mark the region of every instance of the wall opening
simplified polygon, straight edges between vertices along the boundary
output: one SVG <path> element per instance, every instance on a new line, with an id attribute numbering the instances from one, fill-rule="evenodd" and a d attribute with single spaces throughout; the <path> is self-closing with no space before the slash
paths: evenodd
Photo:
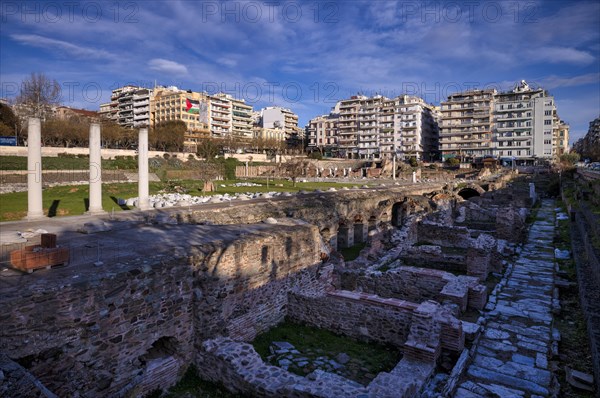
<path id="1" fill-rule="evenodd" d="M 392 217 L 391 224 L 396 227 L 401 227 L 402 225 L 402 203 L 395 203 L 392 207 Z"/>
<path id="2" fill-rule="evenodd" d="M 462 188 L 458 193 L 458 195 L 462 197 L 463 199 L 467 200 L 473 197 L 477 197 L 480 196 L 479 192 L 476 190 L 472 188 Z"/>

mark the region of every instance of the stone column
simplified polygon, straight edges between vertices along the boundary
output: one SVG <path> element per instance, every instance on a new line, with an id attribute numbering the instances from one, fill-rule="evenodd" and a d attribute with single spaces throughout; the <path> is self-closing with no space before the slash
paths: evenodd
<path id="1" fill-rule="evenodd" d="M 395 180 L 396 180 L 396 156 L 392 156 L 392 179 Z"/>
<path id="2" fill-rule="evenodd" d="M 148 164 L 148 128 L 142 128 L 139 130 L 138 151 L 138 208 L 141 210 L 146 210 L 150 208 L 149 203 L 149 187 Z"/>
<path id="3" fill-rule="evenodd" d="M 105 213 L 102 207 L 102 189 L 101 166 L 101 132 L 100 125 L 96 123 L 92 123 L 90 126 L 89 135 L 89 166 L 90 170 L 89 181 L 89 205 L 88 214 L 101 214 Z"/>
<path id="4" fill-rule="evenodd" d="M 412 173 L 412 183 L 416 183 L 417 182 L 417 178 L 416 173 L 414 170 Z"/>
<path id="5" fill-rule="evenodd" d="M 26 220 L 33 220 L 40 219 L 44 217 L 42 201 L 42 168 L 41 145 L 41 123 L 39 118 L 31 117 L 28 121 L 28 173 L 28 210 Z"/>

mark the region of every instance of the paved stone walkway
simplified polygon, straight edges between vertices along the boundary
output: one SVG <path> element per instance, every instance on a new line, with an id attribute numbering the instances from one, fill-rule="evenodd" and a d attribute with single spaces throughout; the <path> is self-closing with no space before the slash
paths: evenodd
<path id="1" fill-rule="evenodd" d="M 486 308 L 484 332 L 472 349 L 472 362 L 468 367 L 465 375 L 454 396 L 462 398 L 495 397 L 548 397 L 552 395 L 553 375 L 548 369 L 548 363 L 553 351 L 557 349 L 558 336 L 552 327 L 552 314 L 553 306 L 558 306 L 558 299 L 554 295 L 554 255 L 553 248 L 554 222 L 553 201 L 544 201 L 538 213 L 538 218 L 530 228 L 527 242 L 514 266 L 509 266 L 504 277 L 497 288 L 497 296 L 492 295 Z"/>

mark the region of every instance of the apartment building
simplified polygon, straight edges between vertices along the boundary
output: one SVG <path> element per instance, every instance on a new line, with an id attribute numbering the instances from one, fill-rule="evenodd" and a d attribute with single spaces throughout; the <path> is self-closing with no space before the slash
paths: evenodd
<path id="1" fill-rule="evenodd" d="M 255 124 L 252 128 L 253 134 L 253 138 L 259 140 L 268 141 L 272 141 L 285 142 L 288 137 L 285 130 L 277 128 L 278 129 L 272 128 L 265 128 Z"/>
<path id="2" fill-rule="evenodd" d="M 129 85 L 112 90 L 111 101 L 100 105 L 99 114 L 105 118 L 113 121 L 124 127 L 141 127 L 150 125 L 150 101 L 152 94 L 152 89 L 145 88 L 133 85 Z"/>
<path id="3" fill-rule="evenodd" d="M 569 138 L 570 126 L 565 122 L 559 119 L 555 125 L 553 132 L 553 157 L 558 160 L 562 155 L 569 152 Z"/>
<path id="4" fill-rule="evenodd" d="M 244 99 L 237 99 L 231 98 L 232 110 L 232 131 L 234 139 L 251 140 L 253 136 L 253 107 L 245 103 Z"/>
<path id="5" fill-rule="evenodd" d="M 436 112 L 436 108 L 432 105 L 428 104 L 421 98 L 415 96 L 403 95 L 395 98 L 390 101 L 393 108 L 394 125 L 392 141 L 395 155 L 400 159 L 407 160 L 413 157 L 419 160 L 430 160 L 436 157 L 438 151 L 439 129 Z M 385 131 L 389 128 L 385 125 L 382 132 L 385 137 Z M 389 157 L 387 150 L 383 155 Z"/>
<path id="6" fill-rule="evenodd" d="M 329 115 L 322 115 L 310 120 L 306 128 L 306 133 L 308 140 L 308 147 L 319 150 L 321 152 L 328 152 L 331 154 L 335 150 L 337 155 L 338 137 L 338 127 L 339 113 L 333 113 Z"/>
<path id="7" fill-rule="evenodd" d="M 160 87 L 155 89 L 150 104 L 150 123 L 152 127 L 164 122 L 181 120 L 186 124 L 187 130 L 184 136 L 184 145 L 189 150 L 194 151 L 195 146 L 200 139 L 206 138 L 210 137 L 209 116 L 209 97 L 204 93 L 194 92 L 190 90 L 186 91 L 173 86 L 168 87 Z"/>
<path id="8" fill-rule="evenodd" d="M 280 129 L 284 130 L 288 138 L 296 135 L 302 131 L 298 126 L 298 116 L 289 109 L 278 107 L 266 107 L 261 110 L 260 119 L 260 126 L 269 129 Z"/>
<path id="9" fill-rule="evenodd" d="M 150 124 L 150 104 L 152 93 L 152 89 L 142 88 L 141 89 L 135 90 L 132 97 L 133 105 L 133 128 L 148 127 Z"/>
<path id="10" fill-rule="evenodd" d="M 439 130 L 437 124 L 435 107 L 427 103 L 421 98 L 405 95 L 391 99 L 378 95 L 371 97 L 359 95 L 339 101 L 329 116 L 320 116 L 310 121 L 307 127 L 309 147 L 315 148 L 336 145 L 332 152 L 337 152 L 341 157 L 368 159 L 390 158 L 407 159 L 414 157 L 418 159 L 429 159 L 436 154 L 437 150 Z"/>
<path id="11" fill-rule="evenodd" d="M 554 98 L 541 88 L 531 88 L 525 81 L 521 81 L 512 91 L 496 94 L 494 118 L 494 132 L 495 148 L 494 155 L 501 157 L 509 157 L 523 161 L 539 159 L 552 159 L 556 151 L 555 144 L 559 123 Z"/>
<path id="12" fill-rule="evenodd" d="M 210 136 L 216 138 L 225 138 L 230 137 L 233 131 L 233 126 L 232 107 L 231 96 L 221 93 L 209 96 L 209 114 Z"/>
<path id="13" fill-rule="evenodd" d="M 495 98 L 497 93 L 495 89 L 487 89 L 485 90 L 472 90 L 450 95 L 447 100 L 441 103 L 441 114 L 442 122 L 439 139 L 439 145 L 443 159 L 457 157 L 464 161 L 471 161 L 475 158 L 494 154 L 494 150 L 492 137 L 493 117 Z"/>
<path id="14" fill-rule="evenodd" d="M 340 156 L 350 158 L 358 158 L 358 125 L 359 113 L 361 106 L 361 102 L 367 99 L 367 96 L 358 95 L 340 101 L 335 105 L 339 112 L 338 131 L 337 130 L 338 140 L 338 145 Z"/>

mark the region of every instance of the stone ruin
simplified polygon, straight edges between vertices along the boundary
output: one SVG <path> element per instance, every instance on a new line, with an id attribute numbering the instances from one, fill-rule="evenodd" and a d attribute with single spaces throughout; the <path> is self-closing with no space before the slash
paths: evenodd
<path id="1" fill-rule="evenodd" d="M 283 202 L 212 210 L 174 209 L 134 220 L 105 221 L 106 228 L 83 236 L 69 230 L 59 231 L 60 241 L 71 241 L 71 251 L 86 250 L 90 237 L 102 247 L 115 249 L 100 268 L 73 255 L 70 266 L 32 275 L 30 279 L 0 277 L 3 290 L 0 305 L 10 310 L 3 316 L 0 334 L 0 369 L 5 382 L 0 385 L 0 396 L 105 396 L 142 397 L 157 389 L 166 389 L 178 381 L 190 364 L 195 365 L 201 378 L 223 384 L 228 390 L 246 395 L 280 397 L 413 397 L 434 378 L 443 355 L 457 357 L 480 329 L 476 320 L 461 319 L 466 312 L 484 308 L 488 292 L 485 283 L 487 274 L 501 272 L 503 255 L 509 254 L 526 211 L 501 205 L 488 211 L 471 202 L 465 202 L 439 183 L 414 188 L 322 193 L 295 197 Z M 248 342 L 281 322 L 286 318 L 355 339 L 390 344 L 404 354 L 392 371 L 379 373 L 367 386 L 328 372 L 317 370 L 304 378 L 264 362 Z M 357 261 L 345 262 L 336 251 L 360 241 L 368 244 Z M 470 228 L 470 221 L 489 224 L 485 231 Z"/>

